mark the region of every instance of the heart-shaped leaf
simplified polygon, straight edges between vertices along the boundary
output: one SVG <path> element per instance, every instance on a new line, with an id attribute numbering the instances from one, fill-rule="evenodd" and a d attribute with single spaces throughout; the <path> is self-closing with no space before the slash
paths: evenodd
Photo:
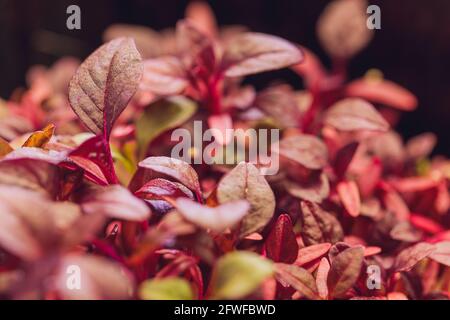
<path id="1" fill-rule="evenodd" d="M 162 157 L 149 157 L 145 159 L 139 163 L 139 167 L 149 170 L 149 176 L 156 175 L 152 178 L 156 178 L 158 174 L 170 177 L 176 179 L 190 189 L 200 194 L 200 186 L 198 176 L 195 170 L 187 163 L 181 160 L 174 158 L 165 157 L 161 156 Z M 138 170 L 137 174 L 140 174 Z"/>
<path id="2" fill-rule="evenodd" d="M 222 63 L 222 67 L 225 71 L 225 75 L 231 77 L 236 77 L 283 68 L 298 63 L 303 59 L 303 55 L 299 48 L 285 40 L 274 36 L 258 33 L 244 33 L 234 37 L 227 42 L 227 46 L 223 55 Z"/>
<path id="3" fill-rule="evenodd" d="M 259 172 L 253 164 L 241 162 L 231 171 L 224 176 L 218 184 L 216 193 L 219 203 L 226 203 L 232 201 L 245 199 L 250 203 L 250 209 L 248 215 L 242 220 L 240 231 L 240 237 L 244 237 L 252 233 L 260 231 L 268 223 L 272 217 L 275 209 L 275 198 L 273 192 L 264 177 Z"/>
<path id="4" fill-rule="evenodd" d="M 295 261 L 297 257 L 298 251 L 298 246 L 293 228 L 292 222 L 288 214 L 281 214 L 278 218 L 267 239 L 265 245 L 267 257 L 271 259 L 276 262 L 280 262 L 291 263 Z"/>
<path id="5" fill-rule="evenodd" d="M 331 214 L 325 211 L 316 204 L 308 201 L 301 201 L 302 219 L 302 227 L 301 235 L 303 240 L 306 245 L 311 245 L 326 242 L 334 243 L 342 240 L 344 234 L 341 226 L 338 220 Z"/>
<path id="6" fill-rule="evenodd" d="M 319 299 L 316 283 L 314 277 L 306 270 L 298 266 L 281 263 L 275 263 L 275 271 L 276 277 L 282 284 L 292 286 L 296 290 L 303 296 L 309 299 L 314 300 Z"/>
<path id="7" fill-rule="evenodd" d="M 327 278 L 327 284 L 330 297 L 335 298 L 343 297 L 348 290 L 353 286 L 359 277 L 364 257 L 364 251 L 362 247 L 355 247 L 349 248 L 338 254 L 333 260 Z"/>
<path id="8" fill-rule="evenodd" d="M 324 121 L 325 124 L 332 126 L 341 131 L 355 131 L 359 130 L 378 131 L 385 132 L 389 129 L 389 125 L 386 121 L 370 103 L 358 98 L 349 98 L 339 101 L 330 107 L 326 114 Z"/>
<path id="9" fill-rule="evenodd" d="M 142 70 L 141 57 L 135 46 L 134 41 L 130 38 L 117 38 L 103 45 L 88 57 L 80 66 L 70 83 L 69 90 L 69 98 L 71 107 L 85 125 L 93 132 L 98 135 L 101 134 L 108 140 L 113 124 L 127 105 L 129 101 L 137 89 L 142 75 Z"/>
<path id="10" fill-rule="evenodd" d="M 263 283 L 263 281 L 272 276 L 274 271 L 273 264 L 268 260 L 254 253 L 246 251 L 235 251 L 225 255 L 218 260 L 213 271 L 210 288 L 211 298 L 216 299 L 237 299 L 245 297 L 249 295 Z"/>
<path id="11" fill-rule="evenodd" d="M 243 200 L 232 201 L 215 207 L 209 207 L 205 205 L 202 205 L 187 198 L 180 198 L 176 200 L 176 206 L 178 210 L 185 219 L 193 223 L 206 229 L 210 229 L 216 232 L 222 232 L 228 228 L 231 228 L 244 218 L 249 209 L 249 205 L 247 201 Z"/>

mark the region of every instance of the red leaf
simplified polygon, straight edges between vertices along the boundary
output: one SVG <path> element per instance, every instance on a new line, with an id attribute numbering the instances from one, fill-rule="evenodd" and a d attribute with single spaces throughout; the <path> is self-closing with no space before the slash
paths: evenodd
<path id="1" fill-rule="evenodd" d="M 298 251 L 298 255 L 296 261 L 293 263 L 299 266 L 302 266 L 315 260 L 323 256 L 328 252 L 332 245 L 331 243 L 322 243 L 318 244 L 312 245 L 302 248 Z"/>
<path id="2" fill-rule="evenodd" d="M 125 108 L 137 89 L 142 75 L 142 69 L 141 58 L 135 46 L 133 39 L 129 38 L 117 38 L 103 45 L 88 57 L 80 66 L 70 83 L 69 90 L 69 98 L 71 107 L 85 125 L 93 132 L 97 135 L 102 134 L 106 140 L 109 137 L 113 124 Z"/>
<path id="3" fill-rule="evenodd" d="M 361 50 L 368 44 L 372 37 L 374 31 L 367 28 L 366 22 L 367 20 L 366 11 L 367 5 L 366 1 L 356 0 L 337 0 L 330 3 L 324 10 L 317 23 L 317 35 L 322 45 L 330 56 L 334 58 L 345 59 L 349 59 Z"/>
<path id="4" fill-rule="evenodd" d="M 354 181 L 341 181 L 337 186 L 337 191 L 343 205 L 347 212 L 353 217 L 357 217 L 360 213 L 361 206 L 361 202 L 359 193 L 357 185 Z"/>
<path id="5" fill-rule="evenodd" d="M 419 214 L 411 214 L 410 219 L 411 224 L 413 225 L 417 228 L 426 232 L 433 234 L 439 233 L 445 231 L 445 229 L 438 223 L 432 220 L 431 219 Z"/>
<path id="6" fill-rule="evenodd" d="M 284 185 L 288 193 L 294 197 L 304 200 L 313 202 L 320 203 L 329 196 L 330 188 L 329 181 L 325 172 L 316 174 L 312 174 L 306 182 L 296 182 L 289 180 L 284 181 Z"/>
<path id="7" fill-rule="evenodd" d="M 281 214 L 278 218 L 267 239 L 265 244 L 267 256 L 271 259 L 276 262 L 292 263 L 296 260 L 299 249 L 293 229 L 292 222 L 288 214 Z"/>
<path id="8" fill-rule="evenodd" d="M 215 139 L 215 141 L 221 145 L 226 145 L 232 141 L 233 137 L 233 122 L 231 117 L 229 113 L 225 113 L 218 115 L 213 115 L 209 116 L 207 121 L 210 129 L 212 129 L 212 134 Z"/>
<path id="9" fill-rule="evenodd" d="M 250 207 L 248 202 L 244 200 L 238 200 L 226 203 L 213 208 L 199 204 L 187 198 L 178 198 L 176 201 L 176 205 L 177 209 L 185 219 L 193 223 L 206 229 L 210 229 L 216 232 L 222 232 L 228 228 L 232 228 L 247 214 Z"/>
<path id="10" fill-rule="evenodd" d="M 176 43 L 178 51 L 181 53 L 182 60 L 184 65 L 188 67 L 191 67 L 195 59 L 197 59 L 201 51 L 206 48 L 211 46 L 211 38 L 207 35 L 195 25 L 195 23 L 190 20 L 182 20 L 176 23 Z"/>
<path id="11" fill-rule="evenodd" d="M 183 184 L 190 189 L 194 191 L 200 195 L 200 186 L 198 176 L 195 170 L 187 163 L 181 160 L 175 158 L 163 157 L 148 157 L 139 163 L 139 167 L 149 170 L 151 176 L 155 174 L 155 173 L 173 178 L 177 180 Z M 156 176 L 152 177 L 156 179 Z"/>
<path id="12" fill-rule="evenodd" d="M 173 95 L 181 93 L 188 85 L 189 83 L 187 79 L 185 70 L 181 62 L 178 58 L 170 56 L 166 56 L 145 60 L 143 63 L 143 76 L 140 84 L 140 88 L 154 93 L 160 95 Z"/>
<path id="13" fill-rule="evenodd" d="M 188 19 L 200 30 L 211 37 L 217 36 L 218 30 L 216 20 L 213 12 L 210 6 L 206 2 L 200 1 L 194 1 L 190 2 L 186 9 L 185 15 L 187 19 Z"/>
<path id="14" fill-rule="evenodd" d="M 275 263 L 275 271 L 276 277 L 280 282 L 280 283 L 286 287 L 287 285 L 291 286 L 297 290 L 301 295 L 306 297 L 306 298 L 314 300 L 318 298 L 318 293 L 316 284 L 314 279 L 312 275 L 306 270 L 297 266 L 281 263 Z"/>
<path id="15" fill-rule="evenodd" d="M 150 217 L 150 210 L 144 202 L 136 197 L 127 189 L 119 185 L 113 185 L 105 187 L 99 188 L 90 191 L 82 200 L 81 206 L 84 211 L 91 214 L 97 213 L 101 213 L 108 217 L 131 221 L 144 221 Z"/>
<path id="16" fill-rule="evenodd" d="M 435 249 L 435 251 L 431 253 L 429 257 L 434 260 L 438 262 L 447 266 L 450 266 L 450 241 L 443 241 L 435 244 L 434 243 Z"/>
<path id="17" fill-rule="evenodd" d="M 106 185 L 110 183 L 117 183 L 117 179 L 112 160 L 108 142 L 105 141 L 101 135 L 98 135 L 89 139 L 84 142 L 69 154 L 68 158 L 81 168 L 85 170 L 86 177 L 95 182 L 102 185 Z"/>
<path id="18" fill-rule="evenodd" d="M 401 196 L 390 187 L 385 189 L 383 196 L 383 201 L 385 206 L 389 211 L 393 212 L 399 221 L 403 221 L 408 220 L 410 215 L 410 211 L 407 205 Z"/>
<path id="19" fill-rule="evenodd" d="M 225 70 L 225 75 L 229 77 L 234 77 L 243 76 L 256 73 L 283 68 L 298 63 L 303 59 L 303 55 L 299 48 L 285 40 L 278 37 L 259 33 L 244 33 L 234 37 L 227 42 L 227 46 L 224 51 L 222 63 L 222 69 Z"/>
<path id="20" fill-rule="evenodd" d="M 389 125 L 386 121 L 370 103 L 358 98 L 347 98 L 336 103 L 330 107 L 326 114 L 324 121 L 325 124 L 332 126 L 341 131 L 355 131 L 362 130 L 386 132 L 389 128 Z"/>
<path id="21" fill-rule="evenodd" d="M 439 213 L 443 215 L 446 214 L 450 207 L 450 194 L 448 190 L 447 183 L 447 182 L 444 178 L 439 184 L 437 189 L 437 193 L 434 205 L 435 210 Z"/>
<path id="22" fill-rule="evenodd" d="M 319 138 L 311 135 L 301 134 L 303 135 L 295 135 L 284 138 L 277 144 L 272 147 L 272 151 L 278 153 L 282 156 L 290 160 L 300 164 L 306 168 L 314 170 L 323 168 L 327 164 L 328 158 L 328 154 L 326 146 Z"/>
<path id="23" fill-rule="evenodd" d="M 359 277 L 363 261 L 364 249 L 360 246 L 349 248 L 340 253 L 333 259 L 327 280 L 327 284 L 330 297 L 337 298 L 343 297 L 346 293 L 356 282 Z"/>
<path id="24" fill-rule="evenodd" d="M 333 163 L 333 167 L 336 174 L 339 178 L 342 178 L 345 174 L 352 160 L 355 155 L 358 148 L 359 144 L 358 142 L 352 142 L 346 145 L 337 152 L 335 159 Z"/>
<path id="25" fill-rule="evenodd" d="M 323 82 L 327 75 L 325 70 L 322 64 L 319 59 L 315 54 L 305 47 L 301 47 L 302 51 L 304 55 L 304 60 L 300 63 L 293 66 L 292 69 L 300 75 L 306 78 L 306 84 L 308 88 L 316 88 L 319 84 Z"/>
<path id="26" fill-rule="evenodd" d="M 14 185 L 33 190 L 37 192 L 50 194 L 54 199 L 58 193 L 60 175 L 60 171 L 56 165 L 43 160 L 24 158 L 17 158 L 15 159 L 8 159 L 0 161 L 0 183 L 10 185 Z"/>
<path id="27" fill-rule="evenodd" d="M 389 183 L 396 189 L 400 192 L 404 193 L 409 192 L 415 192 L 424 191 L 437 186 L 439 182 L 434 179 L 430 177 L 420 176 L 415 177 L 410 177 L 400 178 L 396 179 L 396 178 L 389 180 Z"/>
<path id="28" fill-rule="evenodd" d="M 316 277 L 316 283 L 319 295 L 322 299 L 327 299 L 328 295 L 327 279 L 330 268 L 330 264 L 327 259 L 328 258 L 322 258 L 318 267 Z"/>
<path id="29" fill-rule="evenodd" d="M 401 110 L 410 111 L 415 109 L 418 103 L 417 98 L 409 91 L 395 83 L 387 80 L 369 79 L 358 79 L 348 84 L 345 89 L 345 95 L 352 97 L 357 97 L 365 99 L 373 103 L 378 103 L 393 107 Z"/>
<path id="30" fill-rule="evenodd" d="M 419 159 L 427 157 L 431 153 L 435 146 L 437 142 L 437 138 L 435 134 L 430 132 L 427 132 L 414 137 L 408 140 L 405 147 L 408 157 L 412 159 Z"/>
<path id="31" fill-rule="evenodd" d="M 164 38 L 159 34 L 155 31 L 147 27 L 139 25 L 123 24 L 112 24 L 105 30 L 103 34 L 103 38 L 104 42 L 108 42 L 114 39 L 124 37 L 133 38 L 136 43 L 136 46 L 142 57 L 143 58 L 149 58 L 154 57 L 163 53 L 165 48 L 163 44 Z"/>
<path id="32" fill-rule="evenodd" d="M 379 254 L 382 250 L 380 247 L 374 246 L 370 246 L 368 247 L 364 247 L 364 257 L 367 257 Z"/>
<path id="33" fill-rule="evenodd" d="M 412 269 L 415 265 L 423 259 L 427 257 L 435 251 L 435 246 L 424 242 L 421 242 L 417 244 L 409 247 L 400 252 L 397 256 L 394 263 L 394 267 L 393 267 L 396 272 L 404 271 L 408 271 Z"/>
<path id="34" fill-rule="evenodd" d="M 302 221 L 302 225 L 303 227 L 301 233 L 304 243 L 308 245 L 326 242 L 334 243 L 343 239 L 343 231 L 339 221 L 331 214 L 325 211 L 316 204 L 308 201 L 301 201 Z"/>
<path id="35" fill-rule="evenodd" d="M 419 231 L 413 227 L 412 227 L 410 223 L 406 221 L 404 221 L 397 224 L 391 229 L 390 234 L 391 237 L 396 240 L 408 242 L 416 242 L 421 240 L 422 238 L 422 232 Z"/>
<path id="36" fill-rule="evenodd" d="M 282 128 L 296 127 L 300 123 L 301 115 L 301 111 L 299 107 L 298 97 L 291 87 L 284 85 L 277 85 L 268 88 L 258 93 L 257 98 L 254 104 L 266 114 L 278 125 Z"/>
<path id="37" fill-rule="evenodd" d="M 370 197 L 372 195 L 382 176 L 383 168 L 381 161 L 378 158 L 374 157 L 363 169 L 360 173 L 357 181 L 359 188 L 361 196 L 364 198 Z"/>
<path id="38" fill-rule="evenodd" d="M 152 180 L 148 182 L 137 191 L 134 193 L 139 197 L 146 200 L 164 200 L 168 197 L 169 198 L 188 197 L 193 198 L 193 196 L 189 189 L 185 188 L 182 184 L 172 182 L 165 179 L 158 178 Z"/>

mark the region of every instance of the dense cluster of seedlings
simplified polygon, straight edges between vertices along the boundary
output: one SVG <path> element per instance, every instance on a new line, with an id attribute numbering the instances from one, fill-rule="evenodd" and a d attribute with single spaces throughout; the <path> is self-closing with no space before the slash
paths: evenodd
<path id="1" fill-rule="evenodd" d="M 398 111 L 414 110 L 418 102 L 412 93 L 371 70 L 361 79 L 347 81 L 346 62 L 368 44 L 373 34 L 366 26 L 365 0 L 335 0 L 325 9 L 317 24 L 318 37 L 334 65 L 328 71 L 310 50 L 274 36 L 251 32 L 240 26 L 218 28 L 208 5 L 195 2 L 188 6 L 185 20 L 178 22 L 175 29 L 158 33 L 143 27 L 115 24 L 104 32 L 105 43 L 80 64 L 72 58 L 63 58 L 49 68 L 33 67 L 27 75 L 28 89 L 17 89 L 9 99 L 0 103 L 0 297 L 11 299 L 246 299 L 427 299 L 448 298 L 450 287 L 450 201 L 447 182 L 450 177 L 450 162 L 442 157 L 428 158 L 437 140 L 429 132 L 404 142 L 392 128 L 398 120 Z M 263 176 L 258 162 L 241 161 L 237 154 L 235 164 L 193 164 L 171 157 L 171 131 L 180 127 L 191 130 L 193 121 L 202 121 L 205 128 L 214 128 L 220 133 L 232 128 L 265 128 L 282 130 L 276 144 L 281 166 L 278 174 Z M 304 79 L 305 90 L 298 91 L 286 84 L 276 84 L 259 92 L 241 81 L 246 75 L 289 67 Z M 192 158 L 201 150 L 190 148 Z"/>

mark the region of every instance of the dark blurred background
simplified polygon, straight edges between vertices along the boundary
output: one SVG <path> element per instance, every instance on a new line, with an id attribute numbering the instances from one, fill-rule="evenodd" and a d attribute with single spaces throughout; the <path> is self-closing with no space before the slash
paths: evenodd
<path id="1" fill-rule="evenodd" d="M 174 26 L 177 20 L 182 18 L 188 1 L 162 0 L 0 0 L 0 97 L 7 98 L 15 87 L 24 85 L 26 70 L 33 64 L 50 64 L 63 55 L 73 55 L 82 59 L 101 44 L 101 35 L 107 26 L 114 23 L 142 24 L 158 30 Z M 386 78 L 397 82 L 414 92 L 419 99 L 419 109 L 410 113 L 405 113 L 398 129 L 406 138 L 425 131 L 432 131 L 440 137 L 436 152 L 450 155 L 450 0 L 370 0 L 370 4 L 380 5 L 382 30 L 376 30 L 372 43 L 352 61 L 350 67 L 350 77 L 360 77 L 368 68 L 378 68 L 382 70 Z M 327 58 L 320 46 L 315 35 L 315 26 L 318 16 L 329 1 L 325 0 L 219 0 L 209 2 L 216 14 L 220 25 L 242 24 L 254 31 L 274 34 L 309 47 L 328 63 Z M 301 80 L 288 69 L 252 77 L 250 81 L 260 88 L 281 76 L 297 88 L 302 86 Z M 81 7 L 81 30 L 67 30 L 66 25 L 66 7 L 75 3 Z"/>

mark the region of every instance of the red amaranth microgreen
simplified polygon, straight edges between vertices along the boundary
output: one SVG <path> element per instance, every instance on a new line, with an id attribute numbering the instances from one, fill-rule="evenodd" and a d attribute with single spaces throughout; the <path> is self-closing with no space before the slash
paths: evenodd
<path id="1" fill-rule="evenodd" d="M 419 102 L 412 92 L 384 78 L 380 70 L 371 70 L 358 79 L 348 79 L 347 67 L 351 59 L 367 46 L 374 34 L 366 26 L 366 0 L 334 0 L 326 7 L 316 26 L 319 41 L 331 59 L 329 71 L 311 50 L 275 36 L 249 31 L 244 27 L 218 27 L 210 6 L 196 1 L 186 8 L 186 18 L 178 22 L 174 31 L 157 32 L 144 26 L 112 25 L 103 34 L 104 43 L 81 63 L 66 57 L 47 69 L 33 67 L 27 76 L 29 87 L 7 101 L 0 100 L 0 296 L 10 299 L 320 299 L 448 299 L 450 290 L 450 197 L 448 186 L 450 163 L 445 157 L 430 156 L 438 138 L 428 132 L 404 141 L 394 129 L 399 117 L 391 111 L 413 111 Z M 280 138 L 265 147 L 279 157 L 280 168 L 274 175 L 263 175 L 261 162 L 237 157 L 230 163 L 188 163 L 203 151 L 204 144 L 189 147 L 184 161 L 171 156 L 174 129 L 194 135 L 195 120 L 214 130 L 214 142 L 227 147 L 235 139 L 226 132 L 231 129 L 278 129 Z M 289 67 L 305 81 L 303 91 L 281 82 L 259 90 L 241 82 L 245 76 Z M 84 274 L 78 291 L 68 287 L 68 277 L 78 270 Z M 246 137 L 245 149 L 250 147 L 253 137 Z"/>

